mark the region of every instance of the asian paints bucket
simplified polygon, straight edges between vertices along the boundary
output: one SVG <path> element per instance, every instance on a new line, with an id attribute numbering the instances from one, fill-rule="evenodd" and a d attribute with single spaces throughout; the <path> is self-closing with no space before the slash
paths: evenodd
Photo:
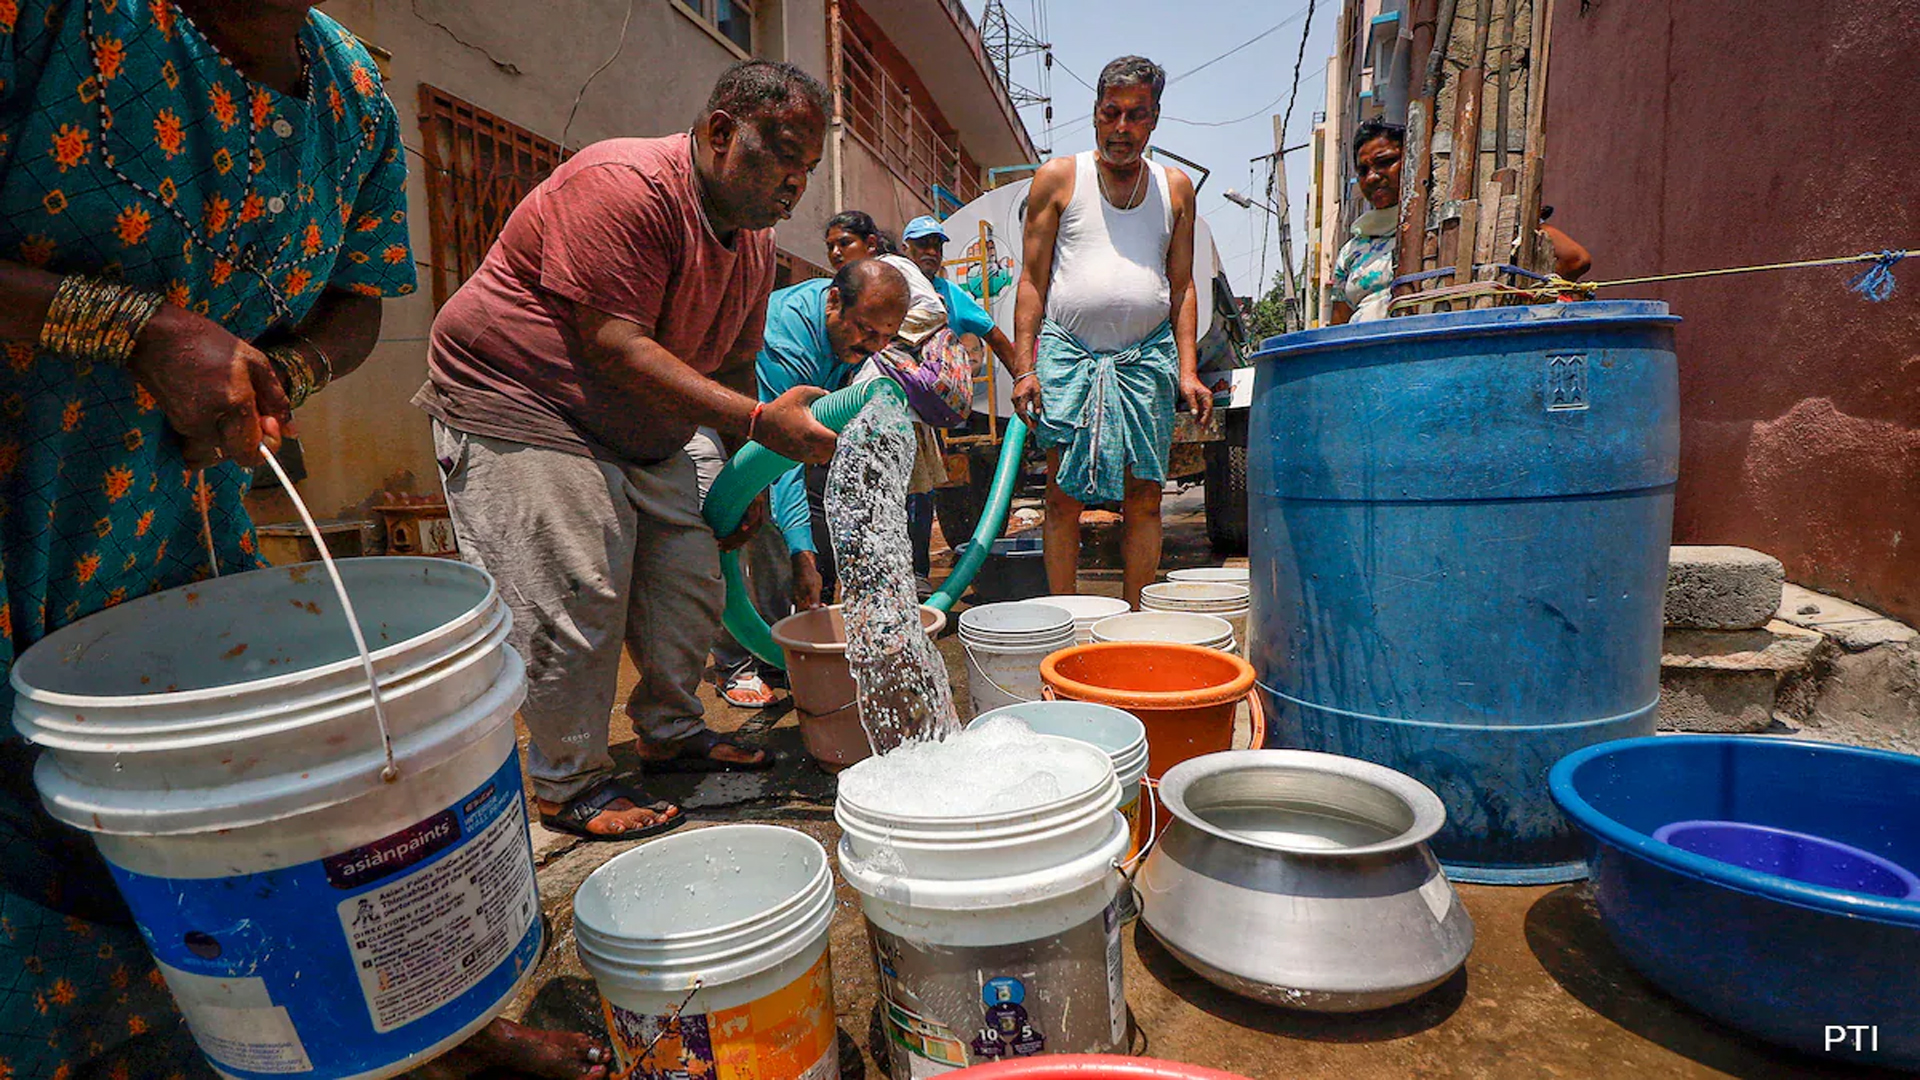
<path id="1" fill-rule="evenodd" d="M 742 823 L 695 829 L 650 842 L 611 859 L 584 880 L 574 895 L 574 929 L 579 959 L 598 984 L 607 1026 L 623 1076 L 790 1077 L 799 1080 L 838 1080 L 839 1062 L 828 945 L 835 891 L 825 848 L 795 829 Z"/>
<path id="2" fill-rule="evenodd" d="M 1132 839 L 1126 858 L 1130 862 L 1145 841 L 1146 830 L 1139 806 L 1143 780 L 1148 768 L 1148 743 L 1144 723 L 1128 712 L 1111 706 L 1080 701 L 1046 700 L 1002 707 L 978 716 L 966 726 L 974 728 L 997 716 L 1019 719 L 1037 733 L 1076 739 L 1101 749 L 1110 756 L 1121 788 L 1120 811 L 1127 820 Z"/>
<path id="3" fill-rule="evenodd" d="M 1131 610 L 1127 602 L 1119 598 L 1089 594 L 1059 594 L 1036 598 L 1034 602 L 1060 608 L 1068 612 L 1074 619 L 1077 643 L 1084 644 L 1092 641 L 1092 628 L 1094 624 L 1106 618 L 1127 613 Z"/>
<path id="4" fill-rule="evenodd" d="M 1050 653 L 1075 644 L 1075 621 L 1072 614 L 1058 607 L 1035 602 L 1007 602 L 971 607 L 959 616 L 959 635 L 967 658 L 968 684 L 973 712 L 977 714 L 1011 704 L 1036 700 L 1041 697 L 1040 662 Z"/>
<path id="5" fill-rule="evenodd" d="M 344 560 L 339 566 L 370 647 L 393 742 L 395 779 L 382 780 L 386 760 L 364 671 L 331 585 L 317 563 L 240 573 L 139 598 L 73 623 L 26 650 L 12 670 L 16 728 L 43 750 L 34 777 L 50 814 L 93 835 L 202 1050 L 221 1075 L 248 1080 L 295 1073 L 315 1078 L 389 1077 L 420 1065 L 485 1025 L 531 976 L 543 939 L 512 718 L 525 693 L 524 666 L 505 641 L 510 619 L 491 578 L 475 567 L 438 558 Z"/>
<path id="6" fill-rule="evenodd" d="M 1042 677 L 1054 697 L 1117 706 L 1142 720 L 1149 742 L 1149 779 L 1156 782 L 1173 766 L 1194 757 L 1232 748 L 1237 704 L 1247 698 L 1252 706 L 1252 746 L 1261 747 L 1265 732 L 1264 715 L 1250 695 L 1254 685 L 1254 669 L 1242 658 L 1214 649 L 1185 644 L 1146 642 L 1112 642 L 1077 646 L 1052 654 L 1042 664 Z M 1163 807 L 1155 813 L 1157 827 L 1165 829 L 1172 819 Z"/>
<path id="7" fill-rule="evenodd" d="M 1077 740 L 1059 740 L 1075 753 L 1098 758 L 1100 781 L 1036 807 L 1012 812 L 944 817 L 912 817 L 882 813 L 839 797 L 834 815 L 843 832 L 838 855 L 843 878 L 859 893 L 879 974 L 882 1016 L 895 1078 L 934 1076 L 969 1064 L 1047 1053 L 1104 1053 L 1122 1049 L 1126 1033 L 1117 864 L 1129 845 L 1129 830 L 1117 810 L 1121 789 L 1106 752 Z"/>

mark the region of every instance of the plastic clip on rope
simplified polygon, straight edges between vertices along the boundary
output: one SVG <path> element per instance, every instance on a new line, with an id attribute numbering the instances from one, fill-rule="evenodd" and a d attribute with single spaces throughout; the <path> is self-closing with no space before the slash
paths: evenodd
<path id="1" fill-rule="evenodd" d="M 1007 421 L 999 463 L 984 511 L 967 552 L 926 605 L 947 613 L 978 571 L 1004 526 L 1027 434 L 1026 425 L 1016 417 Z M 703 509 L 704 518 L 717 536 L 727 536 L 736 531 L 755 497 L 798 463 L 756 442 L 748 442 L 725 466 L 710 488 Z M 760 660 L 785 670 L 784 651 L 774 640 L 767 622 L 751 603 L 740 566 L 738 552 L 723 552 L 720 559 L 727 592 L 722 623 L 737 641 Z M 877 379 L 829 393 L 810 406 L 816 420 L 836 432 L 843 430 L 878 392 L 905 393 L 889 379 Z"/>

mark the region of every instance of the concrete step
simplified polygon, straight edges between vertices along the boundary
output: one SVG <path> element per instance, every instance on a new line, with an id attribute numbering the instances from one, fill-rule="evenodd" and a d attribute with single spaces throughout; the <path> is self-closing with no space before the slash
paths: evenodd
<path id="1" fill-rule="evenodd" d="M 1733 630 L 1667 629 L 1664 636 L 1659 714 L 1660 730 L 1721 733 L 1753 733 L 1771 729 L 1782 684 L 1791 677 L 1811 675 L 1825 645 L 1823 634 L 1776 620 L 1755 629 Z"/>
<path id="2" fill-rule="evenodd" d="M 1756 629 L 1765 626 L 1780 607 L 1784 577 L 1782 563 L 1767 554 L 1744 547 L 1677 545 L 1670 548 L 1669 573 L 1665 599 L 1665 624 L 1669 627 L 1712 630 Z"/>

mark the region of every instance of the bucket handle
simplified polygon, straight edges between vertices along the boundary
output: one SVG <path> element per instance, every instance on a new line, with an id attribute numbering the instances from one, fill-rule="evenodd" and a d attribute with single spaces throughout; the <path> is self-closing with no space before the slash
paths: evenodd
<path id="1" fill-rule="evenodd" d="M 1249 749 L 1260 749 L 1265 748 L 1267 725 L 1264 707 L 1259 690 L 1259 686 L 1257 682 L 1244 699 L 1249 703 L 1250 725 L 1250 734 Z"/>
<path id="2" fill-rule="evenodd" d="M 984 666 L 979 663 L 970 645 L 962 641 L 963 651 L 969 660 L 975 660 L 974 664 L 970 665 L 968 675 L 970 681 L 975 671 L 995 690 L 1017 703 L 1031 700 L 1004 688 L 985 672 Z M 1042 694 L 1046 700 L 1053 700 L 1050 688 L 1043 683 Z"/>
<path id="3" fill-rule="evenodd" d="M 322 534 L 291 480 L 264 441 L 258 448 L 284 490 L 290 498 L 309 534 L 315 543 L 342 609 L 366 676 L 386 761 L 380 775 L 383 781 L 392 784 L 398 777 L 392 740 L 385 712 L 381 689 L 371 659 L 371 655 L 349 596 Z"/>

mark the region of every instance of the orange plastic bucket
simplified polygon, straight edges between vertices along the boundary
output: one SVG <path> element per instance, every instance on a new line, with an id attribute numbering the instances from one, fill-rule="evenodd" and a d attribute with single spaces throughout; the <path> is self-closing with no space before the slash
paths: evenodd
<path id="1" fill-rule="evenodd" d="M 1191 758 L 1232 748 L 1236 707 L 1253 689 L 1256 674 L 1250 664 L 1238 656 L 1201 646 L 1161 642 L 1111 642 L 1073 646 L 1051 654 L 1041 663 L 1041 677 L 1051 696 L 1116 706 L 1137 716 L 1146 727 L 1149 753 L 1148 779 L 1156 783 L 1167 769 Z M 1252 745 L 1264 743 L 1264 717 L 1255 702 Z M 1163 828 L 1169 820 L 1163 809 L 1155 815 Z"/>

